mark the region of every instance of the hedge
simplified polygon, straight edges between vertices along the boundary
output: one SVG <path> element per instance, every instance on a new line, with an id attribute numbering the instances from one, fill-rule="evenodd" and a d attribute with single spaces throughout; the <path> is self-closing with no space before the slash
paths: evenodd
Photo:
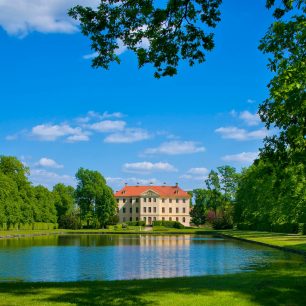
<path id="1" fill-rule="evenodd" d="M 298 229 L 298 233 L 303 234 L 301 235 L 306 235 L 306 223 L 299 223 Z"/>
<path id="2" fill-rule="evenodd" d="M 170 228 L 174 228 L 181 229 L 185 228 L 185 226 L 179 222 L 177 221 L 153 221 L 153 227 L 156 226 L 162 226 Z"/>
<path id="3" fill-rule="evenodd" d="M 306 223 L 299 223 L 301 224 L 295 223 L 279 223 L 271 224 L 263 223 L 253 224 L 245 222 L 246 223 L 238 223 L 237 225 L 237 229 L 240 230 L 250 230 L 263 231 L 267 231 L 281 233 L 291 233 L 295 234 L 297 233 L 306 234 Z"/>
<path id="4" fill-rule="evenodd" d="M 281 223 L 277 224 L 272 224 L 271 227 L 272 232 L 285 233 L 298 233 L 299 227 L 298 223 Z"/>
<path id="5" fill-rule="evenodd" d="M 130 221 L 125 223 L 129 226 L 145 226 L 145 224 L 146 226 L 145 221 Z"/>
<path id="6" fill-rule="evenodd" d="M 11 224 L 8 229 L 8 225 L 5 223 L 1 225 L 0 226 L 0 230 L 51 230 L 59 228 L 57 223 L 49 223 L 39 222 L 35 222 L 31 224 L 17 224 L 13 225 Z"/>

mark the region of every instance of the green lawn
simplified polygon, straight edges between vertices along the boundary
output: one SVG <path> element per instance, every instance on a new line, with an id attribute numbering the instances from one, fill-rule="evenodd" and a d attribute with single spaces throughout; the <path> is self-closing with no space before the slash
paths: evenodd
<path id="1" fill-rule="evenodd" d="M 265 270 L 219 276 L 210 276 L 183 278 L 125 281 L 117 281 L 57 283 L 0 283 L 0 305 L 89 305 L 106 305 L 110 306 L 129 305 L 145 306 L 150 305 L 190 305 L 195 306 L 214 305 L 223 306 L 237 305 L 241 306 L 246 305 L 306 305 L 306 265 L 298 262 L 284 268 L 283 263 L 279 263 Z"/>
<path id="2" fill-rule="evenodd" d="M 289 234 L 277 233 L 266 232 L 244 231 L 228 230 L 226 231 L 221 231 L 221 233 L 234 237 L 245 239 L 258 242 L 269 244 L 274 246 L 283 247 L 289 248 L 297 250 L 306 251 L 306 235 Z"/>

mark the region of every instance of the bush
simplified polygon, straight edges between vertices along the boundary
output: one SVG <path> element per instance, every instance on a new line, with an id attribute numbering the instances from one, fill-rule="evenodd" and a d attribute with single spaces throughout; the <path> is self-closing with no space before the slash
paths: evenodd
<path id="1" fill-rule="evenodd" d="M 174 228 L 181 229 L 185 228 L 185 226 L 179 222 L 177 221 L 153 221 L 153 226 L 162 226 L 170 228 Z"/>
<path id="2" fill-rule="evenodd" d="M 222 217 L 218 217 L 211 221 L 211 222 L 213 229 L 232 229 L 233 227 L 233 225 L 228 223 L 226 219 Z"/>
<path id="3" fill-rule="evenodd" d="M 82 227 L 82 225 L 80 221 L 79 216 L 72 214 L 70 215 L 64 215 L 60 217 L 59 222 L 59 228 L 66 229 L 71 229 L 75 230 L 83 228 Z"/>
<path id="4" fill-rule="evenodd" d="M 251 224 L 249 223 L 238 223 L 237 225 L 237 229 L 240 230 L 251 230 Z"/>
<path id="5" fill-rule="evenodd" d="M 129 226 L 125 223 L 122 223 L 121 227 L 123 228 L 121 229 L 127 229 L 128 227 Z"/>
<path id="6" fill-rule="evenodd" d="M 262 222 L 258 223 L 257 224 L 252 226 L 255 230 L 260 231 L 272 231 L 272 227 L 270 223 Z"/>
<path id="7" fill-rule="evenodd" d="M 273 232 L 286 233 L 298 233 L 299 229 L 299 224 L 297 223 L 278 223 L 276 224 L 272 224 L 271 229 Z"/>
<path id="8" fill-rule="evenodd" d="M 306 235 L 306 223 L 299 223 L 298 229 L 298 233 L 303 234 L 301 235 Z"/>
<path id="9" fill-rule="evenodd" d="M 131 221 L 126 223 L 129 225 L 130 226 L 145 226 L 145 221 Z"/>

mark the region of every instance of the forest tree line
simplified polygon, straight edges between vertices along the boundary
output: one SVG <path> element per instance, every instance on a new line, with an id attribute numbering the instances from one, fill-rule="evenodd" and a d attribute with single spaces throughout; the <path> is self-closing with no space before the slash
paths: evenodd
<path id="1" fill-rule="evenodd" d="M 50 190 L 41 185 L 33 186 L 29 179 L 29 168 L 16 158 L 11 156 L 0 156 L 0 228 L 5 229 L 16 229 L 20 228 L 29 229 L 41 229 L 38 223 L 44 223 L 57 224 L 61 228 L 70 228 L 75 229 L 83 227 L 101 228 L 110 223 L 116 222 L 116 203 L 111 188 L 107 186 L 106 181 L 102 175 L 98 172 L 80 168 L 76 174 L 77 184 L 76 189 L 71 186 L 67 186 L 61 183 L 57 184 Z"/>

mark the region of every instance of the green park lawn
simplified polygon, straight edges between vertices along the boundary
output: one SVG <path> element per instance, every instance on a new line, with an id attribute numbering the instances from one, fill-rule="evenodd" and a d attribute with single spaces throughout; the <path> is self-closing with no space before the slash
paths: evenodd
<path id="1" fill-rule="evenodd" d="M 291 234 L 275 233 L 268 232 L 248 231 L 229 230 L 220 232 L 224 234 L 233 237 L 245 239 L 253 241 L 267 244 L 279 247 L 283 247 L 306 252 L 306 235 Z"/>
<path id="2" fill-rule="evenodd" d="M 274 264 L 269 268 L 255 272 L 249 272 L 216 276 L 210 276 L 143 280 L 121 281 L 80 282 L 62 283 L 0 283 L 0 305 L 94 305 L 106 305 L 110 306 L 129 305 L 145 306 L 152 305 L 190 305 L 195 306 L 214 305 L 223 306 L 237 305 L 241 306 L 246 305 L 306 305 L 306 265 L 298 262 L 289 265 L 280 262 Z"/>

